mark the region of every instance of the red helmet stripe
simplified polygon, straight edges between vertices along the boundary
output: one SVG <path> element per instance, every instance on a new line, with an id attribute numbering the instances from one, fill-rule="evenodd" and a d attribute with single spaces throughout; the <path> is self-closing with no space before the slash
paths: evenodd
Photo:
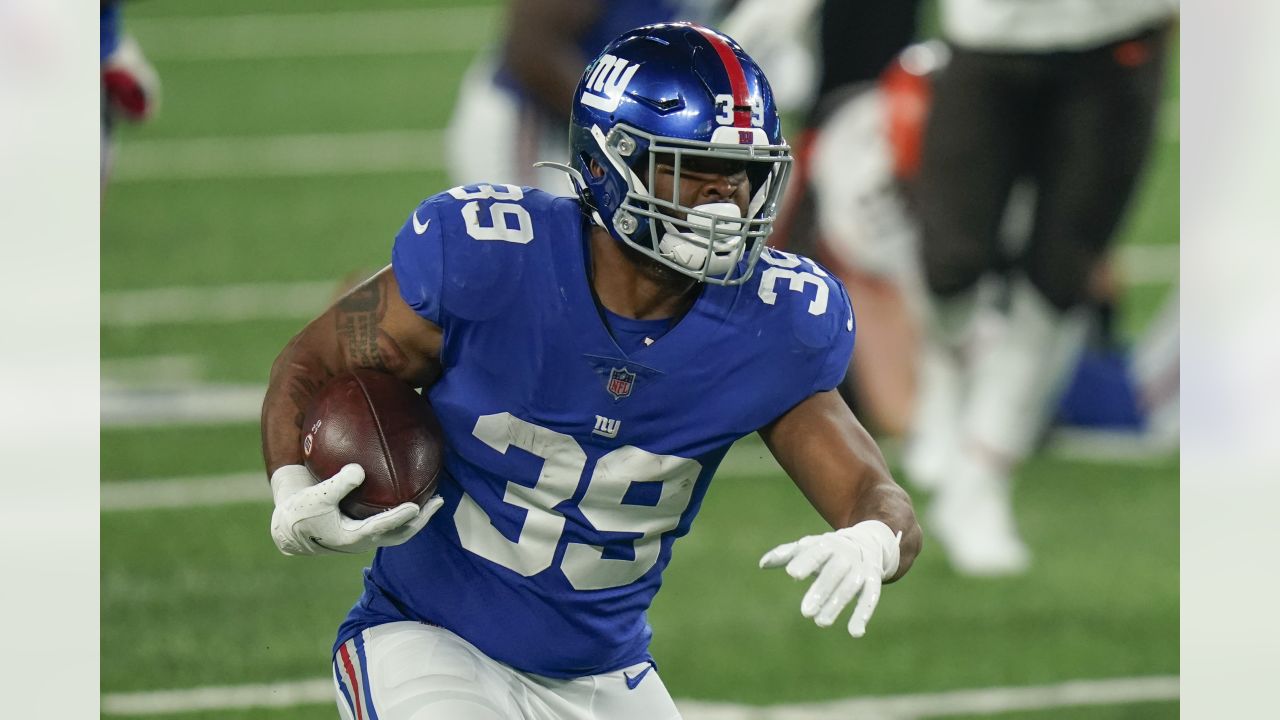
<path id="1" fill-rule="evenodd" d="M 734 127 L 751 127 L 751 117 L 749 91 L 741 64 L 733 51 L 729 46 L 720 36 L 708 29 L 697 25 L 692 25 L 712 46 L 716 51 L 726 70 L 732 91 L 734 107 Z"/>

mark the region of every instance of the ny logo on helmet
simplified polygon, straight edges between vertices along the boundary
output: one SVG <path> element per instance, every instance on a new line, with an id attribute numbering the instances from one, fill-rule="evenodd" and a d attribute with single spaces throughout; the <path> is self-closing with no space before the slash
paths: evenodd
<path id="1" fill-rule="evenodd" d="M 616 110 L 621 100 L 623 93 L 638 69 L 640 64 L 629 64 L 628 61 L 609 54 L 601 56 L 585 85 L 581 100 L 582 104 L 607 112 Z"/>
<path id="2" fill-rule="evenodd" d="M 606 386 L 607 391 L 614 397 L 615 401 L 619 400 L 630 395 L 632 391 L 636 377 L 635 372 L 630 372 L 624 367 L 620 368 L 612 368 Z"/>

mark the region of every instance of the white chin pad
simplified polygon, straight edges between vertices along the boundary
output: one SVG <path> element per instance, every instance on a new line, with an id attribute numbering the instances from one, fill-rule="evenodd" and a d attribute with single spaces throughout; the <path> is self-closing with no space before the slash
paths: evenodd
<path id="1" fill-rule="evenodd" d="M 689 270 L 701 271 L 707 262 L 708 246 L 714 224 L 716 233 L 712 255 L 707 271 L 707 275 L 720 275 L 732 268 L 742 256 L 744 240 L 740 234 L 744 223 L 728 221 L 720 218 L 742 218 L 741 210 L 737 204 L 721 202 L 694 206 L 694 210 L 720 216 L 714 219 L 694 214 L 687 215 L 687 221 L 691 231 L 679 232 L 673 224 L 667 221 L 663 222 L 665 232 L 659 244 L 659 251 L 664 257 Z"/>

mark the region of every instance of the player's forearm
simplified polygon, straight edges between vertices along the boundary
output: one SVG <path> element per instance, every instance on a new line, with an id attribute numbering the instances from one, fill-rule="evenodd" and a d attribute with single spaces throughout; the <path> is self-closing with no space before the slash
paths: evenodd
<path id="1" fill-rule="evenodd" d="M 846 467 L 855 468 L 851 494 L 852 502 L 845 502 L 846 514 L 841 525 L 847 528 L 865 520 L 880 520 L 895 533 L 901 532 L 898 571 L 885 582 L 893 582 L 908 571 L 921 548 L 922 536 L 909 495 L 894 480 L 879 448 L 869 434 L 860 427 L 848 447 L 855 454 L 856 462 L 847 462 Z"/>
<path id="2" fill-rule="evenodd" d="M 922 534 L 910 498 L 904 490 L 889 478 L 886 470 L 884 478 L 866 479 L 851 508 L 844 525 L 849 527 L 866 520 L 878 520 L 884 523 L 893 531 L 902 533 L 899 549 L 899 564 L 897 572 L 886 582 L 892 582 L 905 574 L 911 567 L 922 546 Z"/>
<path id="3" fill-rule="evenodd" d="M 354 288 L 289 342 L 273 364 L 262 413 L 262 446 L 268 474 L 283 465 L 300 463 L 303 420 L 313 398 L 326 381 L 338 374 L 357 368 L 366 368 L 392 373 L 417 386 L 426 385 L 435 375 L 426 356 L 416 350 L 411 358 L 387 330 L 389 308 L 399 301 L 391 272 L 385 271 Z"/>
<path id="4" fill-rule="evenodd" d="M 262 449 L 268 477 L 283 465 L 302 463 L 301 435 L 304 418 L 312 399 L 327 380 L 337 374 L 337 357 L 328 357 L 314 337 L 308 337 L 313 326 L 309 327 L 293 338 L 277 358 L 272 368 L 261 416 Z"/>
<path id="5" fill-rule="evenodd" d="M 899 567 L 892 580 L 904 574 L 920 550 L 921 534 L 909 496 L 894 480 L 874 439 L 857 420 L 844 400 L 833 390 L 814 395 L 759 432 L 774 456 L 824 519 L 835 529 L 850 527 L 866 520 L 880 520 L 893 531 L 902 533 Z"/>
<path id="6" fill-rule="evenodd" d="M 895 533 L 901 532 L 898 570 L 885 582 L 893 582 L 908 571 L 921 548 L 922 536 L 910 497 L 894 480 L 882 453 L 872 437 L 859 425 L 842 449 L 850 455 L 842 456 L 838 454 L 816 455 L 836 464 L 827 466 L 821 475 L 831 477 L 844 476 L 844 482 L 820 485 L 827 492 L 814 492 L 811 498 L 817 506 L 828 508 L 823 514 L 835 528 L 850 527 L 867 520 L 876 520 L 884 523 Z"/>

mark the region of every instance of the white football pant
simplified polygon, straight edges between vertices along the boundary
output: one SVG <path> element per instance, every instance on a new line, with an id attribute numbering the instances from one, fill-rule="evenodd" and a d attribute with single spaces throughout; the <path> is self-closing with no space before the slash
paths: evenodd
<path id="1" fill-rule="evenodd" d="M 1028 566 L 1031 556 L 1018 534 L 1012 506 L 1011 471 L 1029 454 L 1037 437 L 1048 423 L 1068 372 L 1078 358 L 1088 326 L 1083 308 L 1063 313 L 1053 307 L 1024 279 L 1018 276 L 1011 281 L 1008 315 L 1000 329 L 987 331 L 985 340 L 974 343 L 964 374 L 964 400 L 955 425 L 963 435 L 956 452 L 933 479 L 937 495 L 930 509 L 931 524 L 955 570 L 970 575 L 996 575 L 1020 572 Z"/>
<path id="2" fill-rule="evenodd" d="M 406 621 L 376 626 L 343 644 L 334 656 L 333 669 L 339 715 L 345 720 L 679 720 L 680 714 L 652 664 L 643 663 L 609 673 L 566 680 L 549 678 L 522 672 L 494 660 L 457 635 L 443 628 Z"/>

